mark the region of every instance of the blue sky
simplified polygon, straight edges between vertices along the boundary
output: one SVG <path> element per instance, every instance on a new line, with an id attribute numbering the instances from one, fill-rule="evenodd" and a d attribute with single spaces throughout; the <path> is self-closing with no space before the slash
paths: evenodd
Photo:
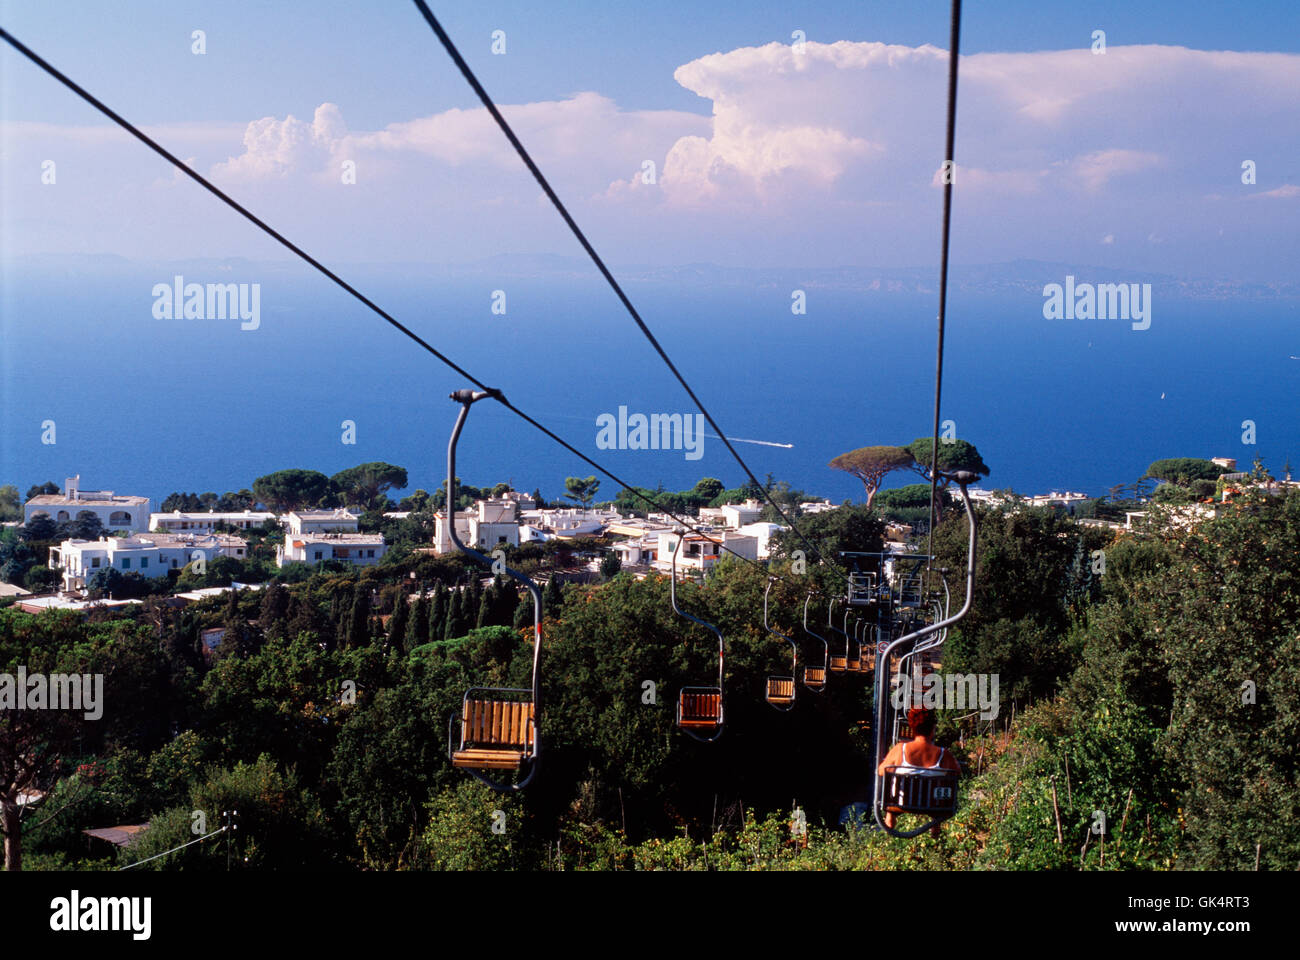
<path id="1" fill-rule="evenodd" d="M 582 4 L 437 4 L 434 9 L 581 221 L 613 262 L 913 266 L 935 258 L 944 64 L 947 35 L 947 3 Z M 1295 109 L 1300 3 L 1040 3 L 966 4 L 953 259 L 973 263 L 1031 257 L 1198 277 L 1281 280 L 1294 274 L 1300 201 L 1300 123 Z M 475 119 L 474 98 L 410 3 L 132 3 L 122 8 L 58 1 L 0 4 L 6 28 L 284 229 L 334 260 L 447 259 L 577 250 L 497 133 Z M 280 255 L 134 144 L 97 133 L 104 121 L 7 48 L 0 52 L 5 160 L 0 176 L 4 248 L 11 254 L 116 252 L 128 257 Z M 58 188 L 33 188 L 45 159 L 58 162 Z M 340 188 L 336 166 L 350 157 L 359 165 L 358 184 Z M 789 52 L 794 29 L 807 35 L 810 70 Z M 1092 32 L 1106 31 L 1107 56 L 1091 56 Z M 642 190 L 643 162 L 655 162 L 659 183 Z M 1258 164 L 1256 185 L 1238 179 L 1245 159 Z M 506 33 L 506 56 L 490 53 L 491 33 Z M 191 53 L 193 29 L 206 31 L 206 54 Z"/>

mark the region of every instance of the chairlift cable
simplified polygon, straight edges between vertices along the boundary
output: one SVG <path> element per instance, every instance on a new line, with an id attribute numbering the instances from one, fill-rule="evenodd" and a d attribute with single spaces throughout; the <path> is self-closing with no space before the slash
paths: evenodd
<path id="1" fill-rule="evenodd" d="M 461 55 L 455 44 L 423 0 L 412 0 L 436 35 L 450 57 L 543 191 L 643 334 L 749 478 L 779 515 L 820 560 L 822 553 L 807 539 L 766 490 L 663 348 L 622 288 L 500 112 L 496 105 Z"/>
<path id="2" fill-rule="evenodd" d="M 491 390 L 486 385 L 387 312 L 332 270 L 250 211 L 93 95 L 0 26 L 0 37 L 29 60 L 206 190 L 338 286 L 444 364 L 480 389 Z M 729 553 L 767 573 L 767 568 L 743 555 L 676 514 L 584 453 L 500 395 L 495 395 L 494 400 L 587 464 L 629 491 L 650 506 Z"/>
<path id="3" fill-rule="evenodd" d="M 936 501 L 938 470 L 938 453 L 945 331 L 952 193 L 953 182 L 955 178 L 954 155 L 961 7 L 961 0 L 952 0 L 951 10 L 945 156 L 943 171 L 944 202 L 943 207 L 941 250 L 941 269 L 937 331 L 935 389 L 932 447 L 931 453 L 929 521 L 927 553 L 933 563 L 933 535 L 936 516 Z"/>

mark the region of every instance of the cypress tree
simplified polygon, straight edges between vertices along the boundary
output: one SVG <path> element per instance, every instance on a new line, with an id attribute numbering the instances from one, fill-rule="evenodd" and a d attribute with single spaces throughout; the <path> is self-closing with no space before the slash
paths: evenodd
<path id="1" fill-rule="evenodd" d="M 309 598 L 300 598 L 294 594 L 291 598 L 287 613 L 288 623 L 285 634 L 291 638 L 295 638 L 301 633 L 309 633 L 319 642 L 327 642 L 331 639 L 327 634 L 327 623 L 316 603 Z"/>
<path id="2" fill-rule="evenodd" d="M 564 605 L 564 597 L 558 578 L 552 575 L 543 593 L 543 609 L 549 615 L 558 616 Z"/>
<path id="3" fill-rule="evenodd" d="M 507 626 L 512 624 L 514 609 L 518 601 L 518 592 L 513 587 L 513 580 L 509 585 L 502 577 L 496 576 L 494 583 L 496 590 L 496 598 L 491 621 L 493 625 Z"/>
<path id="4" fill-rule="evenodd" d="M 370 590 L 359 583 L 354 589 L 350 619 L 346 636 L 346 641 L 349 646 L 354 648 L 368 645 L 370 637 L 369 633 L 370 611 Z"/>
<path id="5" fill-rule="evenodd" d="M 263 592 L 259 609 L 258 622 L 264 634 L 268 636 L 282 635 L 287 621 L 290 599 L 289 591 L 281 584 L 271 584 Z"/>
<path id="6" fill-rule="evenodd" d="M 410 617 L 410 607 L 407 596 L 399 585 L 394 597 L 394 610 L 389 622 L 388 636 L 390 645 L 394 648 L 401 649 L 404 643 Z"/>
<path id="7" fill-rule="evenodd" d="M 462 637 L 468 632 L 467 619 L 463 612 L 463 608 L 466 598 L 462 596 L 465 590 L 458 588 L 452 590 L 446 626 L 443 639 L 452 639 Z"/>
<path id="8" fill-rule="evenodd" d="M 533 625 L 533 603 L 531 594 L 525 593 L 516 606 L 513 615 L 513 626 L 516 630 L 528 628 Z"/>
<path id="9" fill-rule="evenodd" d="M 481 602 L 483 591 L 480 578 L 476 572 L 472 572 L 467 595 L 462 598 L 462 612 L 467 622 L 476 615 Z"/>
<path id="10" fill-rule="evenodd" d="M 429 618 L 429 598 L 422 594 L 415 604 L 415 609 L 410 621 L 404 651 L 409 653 L 413 649 L 428 642 Z"/>
<path id="11" fill-rule="evenodd" d="M 493 604 L 495 596 L 494 586 L 490 585 L 487 590 L 483 591 L 479 604 L 476 617 L 476 627 L 482 627 L 491 625 L 491 617 Z"/>
<path id="12" fill-rule="evenodd" d="M 433 597 L 432 608 L 429 627 L 430 639 L 442 639 L 445 634 L 448 610 L 448 591 L 444 582 L 438 581 Z"/>

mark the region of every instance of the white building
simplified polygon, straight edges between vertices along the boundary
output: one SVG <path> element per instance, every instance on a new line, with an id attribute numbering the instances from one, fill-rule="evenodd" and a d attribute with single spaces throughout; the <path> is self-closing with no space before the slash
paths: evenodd
<path id="1" fill-rule="evenodd" d="M 606 524 L 605 533 L 637 538 L 653 535 L 680 527 L 679 523 L 662 522 L 656 519 L 632 518 L 614 520 Z"/>
<path id="2" fill-rule="evenodd" d="M 513 490 L 508 490 L 501 497 L 515 502 L 518 512 L 533 510 L 537 509 L 537 503 L 531 495 Z"/>
<path id="3" fill-rule="evenodd" d="M 752 561 L 757 561 L 757 537 L 726 530 L 711 539 L 692 532 L 685 533 L 674 531 L 659 534 L 657 556 L 653 563 L 656 570 L 670 574 L 673 567 L 673 551 L 682 540 L 681 552 L 677 559 L 678 572 L 707 572 L 723 558 L 734 554 Z"/>
<path id="4" fill-rule="evenodd" d="M 62 570 L 64 591 L 84 590 L 90 578 L 100 569 L 113 568 L 125 573 L 134 572 L 146 578 L 165 576 L 168 570 L 182 569 L 191 562 L 201 558 L 206 564 L 219 555 L 243 560 L 247 550 L 247 542 L 235 536 L 177 536 L 158 534 L 146 534 L 127 538 L 105 538 L 93 541 L 71 539 L 49 548 L 48 567 Z"/>
<path id="5" fill-rule="evenodd" d="M 824 499 L 820 501 L 810 501 L 799 504 L 799 509 L 803 515 L 813 515 L 837 509 L 837 505 L 828 500 Z"/>
<path id="6" fill-rule="evenodd" d="M 559 508 L 543 510 L 525 511 L 523 515 L 524 523 L 520 530 L 520 540 L 525 541 L 536 540 L 569 539 L 602 535 L 607 524 L 621 520 L 621 515 L 611 510 L 584 510 L 580 508 Z"/>
<path id="7" fill-rule="evenodd" d="M 1073 504 L 1090 499 L 1086 494 L 1068 491 L 1064 492 L 1053 491 L 1048 494 L 1028 497 L 1025 502 L 1032 507 L 1057 506 L 1068 507 Z"/>
<path id="8" fill-rule="evenodd" d="M 311 565 L 330 560 L 339 560 L 355 566 L 371 566 L 377 564 L 386 553 L 386 544 L 381 533 L 303 533 L 299 534 L 286 534 L 285 544 L 277 546 L 276 565 L 282 567 L 291 562 L 303 562 Z"/>
<path id="9" fill-rule="evenodd" d="M 616 543 L 611 549 L 618 555 L 623 566 L 628 567 L 646 566 L 654 563 L 658 556 L 658 533 L 649 533 L 644 536 Z"/>
<path id="10" fill-rule="evenodd" d="M 788 530 L 789 528 L 781 524 L 765 522 L 755 522 L 739 527 L 739 533 L 755 537 L 757 545 L 757 559 L 764 560 L 768 559 L 770 555 L 770 544 L 772 537 L 777 534 Z"/>
<path id="11" fill-rule="evenodd" d="M 244 530 L 260 526 L 275 518 L 275 514 L 268 512 L 251 511 L 233 512 L 184 512 L 179 510 L 168 513 L 151 513 L 149 523 L 149 530 L 170 533 L 212 533 L 217 524 L 223 524 Z"/>
<path id="12" fill-rule="evenodd" d="M 513 499 L 504 498 L 477 501 L 472 510 L 454 511 L 455 534 L 465 545 L 488 551 L 501 546 L 518 546 L 521 541 L 521 529 L 518 517 L 518 505 Z M 434 550 L 438 555 L 458 552 L 450 537 L 444 510 L 435 514 Z"/>
<path id="13" fill-rule="evenodd" d="M 700 509 L 699 514 L 701 521 L 722 525 L 735 530 L 758 521 L 762 511 L 762 506 L 757 500 L 749 499 L 742 503 L 734 504 L 726 504 L 720 507 Z"/>
<path id="14" fill-rule="evenodd" d="M 358 515 L 342 508 L 329 510 L 294 511 L 288 513 L 281 519 L 286 529 L 286 537 L 323 533 L 356 533 L 358 528 Z"/>
<path id="15" fill-rule="evenodd" d="M 146 531 L 151 511 L 151 500 L 146 497 L 116 495 L 111 491 L 80 490 L 80 476 L 65 479 L 65 493 L 39 495 L 28 501 L 24 508 L 24 524 L 39 514 L 47 516 L 56 522 L 73 520 L 86 513 L 96 516 L 107 530 L 122 530 L 133 533 Z"/>

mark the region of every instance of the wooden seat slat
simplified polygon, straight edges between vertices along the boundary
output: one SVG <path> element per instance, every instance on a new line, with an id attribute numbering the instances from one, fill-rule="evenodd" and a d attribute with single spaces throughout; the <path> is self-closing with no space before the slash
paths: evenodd
<path id="1" fill-rule="evenodd" d="M 679 726 L 703 727 L 716 726 L 721 723 L 721 695 L 714 693 L 699 693 L 682 691 L 679 700 Z"/>
<path id="2" fill-rule="evenodd" d="M 535 716 L 534 704 L 530 701 L 506 701 L 468 700 L 464 702 L 462 720 L 462 752 L 466 752 L 469 745 L 519 747 L 525 753 L 531 750 L 534 741 L 533 720 Z"/>

